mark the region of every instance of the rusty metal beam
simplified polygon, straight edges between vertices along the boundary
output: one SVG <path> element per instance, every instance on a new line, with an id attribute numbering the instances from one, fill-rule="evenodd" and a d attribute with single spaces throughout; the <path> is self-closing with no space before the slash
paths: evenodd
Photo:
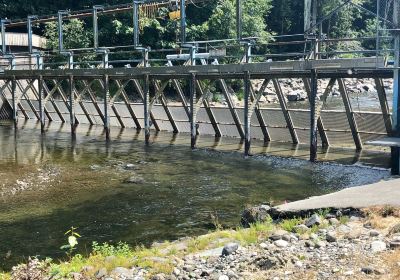
<path id="1" fill-rule="evenodd" d="M 287 124 L 287 129 L 288 127 L 292 140 L 293 144 L 299 144 L 299 140 L 289 111 L 288 110 L 287 104 L 284 96 L 278 79 L 272 79 L 273 83 L 281 108 L 284 115 L 285 120 Z"/>
<path id="2" fill-rule="evenodd" d="M 358 127 L 355 119 L 350 100 L 347 90 L 347 88 L 343 79 L 338 79 L 339 88 L 345 108 L 352 135 L 355 145 L 357 150 L 361 150 L 363 146 L 360 135 L 358 131 Z"/>
<path id="3" fill-rule="evenodd" d="M 382 112 L 386 130 L 388 135 L 391 136 L 393 131 L 392 120 L 390 113 L 389 105 L 388 104 L 386 92 L 383 83 L 382 79 L 376 78 L 375 77 L 375 82 L 379 100 L 381 109 Z"/>

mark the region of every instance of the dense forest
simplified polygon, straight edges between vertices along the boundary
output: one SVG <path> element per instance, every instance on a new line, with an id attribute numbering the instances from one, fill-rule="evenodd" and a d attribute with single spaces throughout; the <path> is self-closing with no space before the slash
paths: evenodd
<path id="1" fill-rule="evenodd" d="M 303 17 L 304 1 L 296 0 L 248 0 L 243 2 L 243 36 L 257 36 L 261 43 L 273 40 L 272 35 L 289 34 L 302 34 L 304 30 L 304 21 Z M 187 36 L 189 40 L 200 40 L 230 38 L 235 38 L 235 0 L 218 0 L 195 4 L 189 3 L 187 10 L 188 22 Z M 376 28 L 374 15 L 366 11 L 376 11 L 376 0 L 353 0 L 352 3 L 362 6 L 365 10 L 358 8 L 354 5 L 350 5 L 336 13 L 332 13 L 336 8 L 349 0 L 321 0 L 321 19 L 329 15 L 323 24 L 323 32 L 329 37 L 348 37 L 374 35 Z M 124 0 L 69 0 L 65 1 L 51 0 L 0 0 L 0 17 L 12 19 L 25 18 L 29 15 L 42 15 L 55 14 L 58 10 L 65 9 L 77 10 L 88 9 L 97 4 L 109 5 L 124 4 L 130 1 Z M 162 8 L 151 17 L 141 17 L 141 44 L 155 48 L 163 48 L 174 47 L 179 37 L 179 21 L 168 19 L 169 8 Z M 99 40 L 101 46 L 122 45 L 128 45 L 132 43 L 132 13 L 99 16 Z M 72 20 L 65 23 L 65 48 L 89 47 L 92 45 L 92 23 L 90 18 L 83 20 Z M 45 25 L 35 26 L 34 32 L 49 37 L 49 48 L 57 48 L 57 23 L 52 23 Z M 361 46 L 359 42 L 355 42 L 354 49 Z M 341 48 L 338 44 L 335 48 Z"/>

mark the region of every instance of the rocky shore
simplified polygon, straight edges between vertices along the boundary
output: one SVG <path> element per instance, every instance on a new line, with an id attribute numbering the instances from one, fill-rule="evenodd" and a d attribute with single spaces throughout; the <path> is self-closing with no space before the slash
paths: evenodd
<path id="1" fill-rule="evenodd" d="M 308 100 L 308 96 L 302 79 L 289 78 L 287 79 L 281 79 L 280 83 L 283 93 L 286 98 L 286 101 L 293 102 Z M 376 86 L 373 79 L 346 79 L 345 82 L 348 91 L 350 95 L 376 95 Z M 278 103 L 278 99 L 272 81 L 265 89 L 262 97 L 260 98 L 259 103 L 261 105 L 265 104 Z M 329 79 L 320 79 L 318 82 L 318 97 L 319 99 L 322 95 L 329 82 Z M 243 100 L 231 89 L 233 103 L 238 106 L 243 106 Z M 336 82 L 329 96 L 341 98 L 338 84 Z M 393 83 L 389 80 L 384 80 L 384 87 L 387 92 L 391 92 L 393 89 Z M 253 89 L 259 90 L 264 80 L 252 80 Z M 226 105 L 225 99 L 224 101 L 222 96 L 221 102 L 213 102 L 212 105 L 216 106 L 220 103 Z"/>
<path id="2" fill-rule="evenodd" d="M 109 245 L 107 250 L 96 250 L 86 259 L 73 257 L 70 262 L 55 265 L 48 262 L 33 259 L 28 263 L 14 267 L 9 278 L 13 280 L 22 279 L 63 279 L 142 280 L 146 279 L 165 280 L 215 279 L 219 280 L 244 279 L 400 279 L 400 210 L 389 206 L 359 210 L 349 209 L 333 210 L 329 209 L 307 214 L 301 213 L 296 217 L 281 219 L 282 215 L 266 205 L 250 208 L 244 211 L 241 218 L 242 227 L 235 230 L 225 230 L 219 229 L 206 235 L 194 238 L 186 238 L 170 243 L 156 243 L 150 248 L 128 252 L 126 248 L 117 250 Z"/>

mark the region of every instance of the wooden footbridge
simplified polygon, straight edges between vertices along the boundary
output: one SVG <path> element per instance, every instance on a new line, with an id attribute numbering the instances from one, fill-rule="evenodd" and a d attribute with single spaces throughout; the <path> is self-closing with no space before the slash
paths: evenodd
<path id="1" fill-rule="evenodd" d="M 359 58 L 346 59 L 323 57 L 322 46 L 327 40 L 308 34 L 302 44 L 309 45 L 310 50 L 301 54 L 280 54 L 286 58 L 295 56 L 285 61 L 277 59 L 258 62 L 252 52 L 254 45 L 253 38 L 241 38 L 241 8 L 238 0 L 237 12 L 238 36 L 235 40 L 243 50 L 243 56 L 235 63 L 219 64 L 225 55 L 225 50 L 203 52 L 200 47 L 203 42 L 186 42 L 185 31 L 185 1 L 181 1 L 181 47 L 178 54 L 167 54 L 160 67 L 160 59 L 150 58 L 156 51 L 140 46 L 138 35 L 138 10 L 143 3 L 135 2 L 131 5 L 109 9 L 121 11 L 133 9 L 135 36 L 132 50 L 141 57 L 127 61 L 109 61 L 110 49 L 98 47 L 96 24 L 94 32 L 94 48 L 89 51 L 102 58 L 91 68 L 90 63 L 74 62 L 74 51 L 63 49 L 62 18 L 93 16 L 96 23 L 99 11 L 108 12 L 106 8 L 95 7 L 92 13 L 67 13 L 60 11 L 58 15 L 60 48 L 58 54 L 66 58 L 57 68 L 51 63 L 46 64 L 44 54 L 32 52 L 26 55 L 33 60 L 23 69 L 16 69 L 16 56 L 3 48 L 3 60 L 10 64 L 0 76 L 1 86 L 0 113 L 2 117 L 12 119 L 16 125 L 21 114 L 25 119 L 37 119 L 41 125 L 41 132 L 45 133 L 46 122 L 52 121 L 69 122 L 74 137 L 78 123 L 99 124 L 104 126 L 106 139 L 110 139 L 110 126 L 131 127 L 145 130 L 147 143 L 152 130 L 169 130 L 175 133 L 182 132 L 190 133 L 192 149 L 196 147 L 197 134 L 212 134 L 216 137 L 229 136 L 239 137 L 245 142 L 245 155 L 251 154 L 251 139 L 258 138 L 266 141 L 290 141 L 295 144 L 306 143 L 310 145 L 310 161 L 316 161 L 318 142 L 323 146 L 350 144 L 360 151 L 366 143 L 376 144 L 375 139 L 387 144 L 384 137 L 391 136 L 390 142 L 400 137 L 399 100 L 399 57 L 400 35 L 394 31 L 393 65 L 376 49 L 373 56 L 367 51 Z M 375 84 L 379 106 L 372 111 L 354 111 L 348 91 L 346 79 L 372 79 Z M 288 78 L 300 80 L 307 94 L 309 107 L 305 109 L 291 108 L 286 100 L 281 81 Z M 244 106 L 236 106 L 229 85 L 229 80 L 243 80 Z M 344 110 L 325 110 L 330 94 L 336 84 L 339 90 Z M 259 102 L 267 87 L 273 88 L 280 105 L 276 108 L 264 107 Z M 217 84 L 226 102 L 226 106 L 212 106 L 210 85 Z M 399 145 L 392 144 L 393 173 L 399 174 Z M 3 34 L 7 26 L 31 25 L 36 19 L 29 16 L 28 21 L 2 22 Z M 394 81 L 392 112 L 388 102 L 385 81 Z M 173 88 L 180 105 L 172 104 L 165 95 L 166 87 Z M 319 80 L 328 80 L 326 88 L 319 87 Z M 260 86 L 256 89 L 252 80 L 260 80 Z M 399 9 L 396 5 L 394 18 Z M 121 63 L 130 63 L 123 67 Z M 42 17 L 40 21 L 48 20 Z"/>

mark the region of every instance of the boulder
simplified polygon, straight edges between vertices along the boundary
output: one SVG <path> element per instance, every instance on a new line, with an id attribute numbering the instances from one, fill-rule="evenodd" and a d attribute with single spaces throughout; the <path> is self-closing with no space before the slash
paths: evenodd
<path id="1" fill-rule="evenodd" d="M 244 210 L 242 213 L 241 218 L 241 222 L 242 226 L 247 227 L 248 227 L 252 224 L 259 222 L 261 223 L 266 221 L 270 218 L 269 211 L 271 208 L 267 205 L 262 205 L 260 206 L 252 207 Z"/>
<path id="2" fill-rule="evenodd" d="M 320 225 L 322 220 L 321 219 L 319 215 L 317 214 L 313 214 L 307 221 L 306 219 L 305 225 L 310 228 L 311 227 L 315 225 Z"/>
<path id="3" fill-rule="evenodd" d="M 222 256 L 226 256 L 230 255 L 236 251 L 238 250 L 239 246 L 239 244 L 237 243 L 229 243 L 225 245 L 222 251 Z"/>

